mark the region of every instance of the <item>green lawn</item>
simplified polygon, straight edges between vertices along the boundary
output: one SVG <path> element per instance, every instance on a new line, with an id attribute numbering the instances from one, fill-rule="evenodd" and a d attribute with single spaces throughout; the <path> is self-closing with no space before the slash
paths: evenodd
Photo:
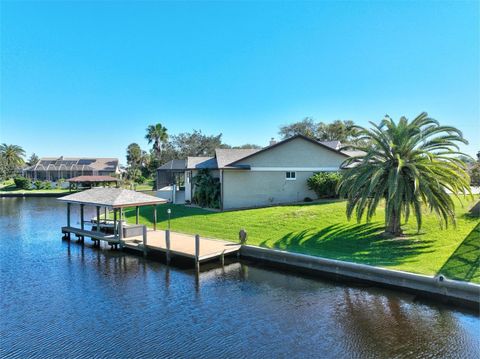
<path id="1" fill-rule="evenodd" d="M 358 224 L 354 221 L 348 222 L 345 215 L 345 201 L 331 201 L 322 203 L 294 205 L 226 212 L 212 212 L 196 208 L 189 208 L 178 205 L 161 205 L 158 212 L 159 228 L 167 228 L 167 208 L 172 208 L 171 228 L 174 231 L 236 241 L 240 229 L 244 228 L 248 233 L 248 244 L 280 249 L 324 257 L 431 275 L 437 274 L 441 270 L 447 277 L 480 283 L 480 221 L 467 213 L 472 203 L 461 205 L 457 202 L 457 226 L 442 230 L 436 217 L 429 213 L 425 213 L 422 231 L 417 235 L 413 219 L 405 227 L 408 238 L 400 239 L 386 239 L 381 234 L 383 230 L 383 208 L 379 208 L 375 221 L 369 224 Z M 152 209 L 144 207 L 141 211 L 141 222 L 151 226 Z M 133 209 L 126 211 L 127 220 L 134 221 L 135 213 Z"/>
<path id="2" fill-rule="evenodd" d="M 0 194 L 4 193 L 15 194 L 19 194 L 30 193 L 39 194 L 48 193 L 46 194 L 53 193 L 67 193 L 69 192 L 68 188 L 66 189 L 59 189 L 55 188 L 49 189 L 38 189 L 40 190 L 34 189 L 27 190 L 19 189 L 14 184 L 13 180 L 8 180 L 1 183 L 0 184 Z"/>

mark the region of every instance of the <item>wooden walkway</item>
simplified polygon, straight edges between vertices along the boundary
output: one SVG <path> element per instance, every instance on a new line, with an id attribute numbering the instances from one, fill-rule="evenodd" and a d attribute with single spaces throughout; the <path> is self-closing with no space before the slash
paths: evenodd
<path id="1" fill-rule="evenodd" d="M 198 261 L 204 261 L 215 258 L 238 251 L 242 247 L 238 244 L 226 241 L 207 238 L 200 238 L 199 254 Z M 173 232 L 170 232 L 170 254 L 194 259 L 196 258 L 195 243 L 195 236 Z M 167 252 L 166 235 L 166 231 L 160 231 L 147 230 L 147 251 L 156 251 Z M 124 238 L 124 246 L 128 248 L 142 250 L 144 249 L 142 236 Z"/>
<path id="2" fill-rule="evenodd" d="M 201 238 L 197 236 L 172 232 L 168 232 L 169 240 L 167 241 L 167 231 L 159 230 L 157 231 L 149 229 L 145 230 L 146 238 L 142 235 L 129 237 L 120 239 L 118 235 L 108 234 L 92 230 L 88 230 L 71 227 L 62 227 L 62 233 L 69 238 L 71 234 L 75 234 L 83 239 L 85 237 L 91 238 L 94 242 L 104 241 L 115 246 L 120 245 L 120 248 L 126 248 L 139 251 L 146 255 L 151 252 L 162 252 L 166 254 L 167 262 L 169 262 L 172 256 L 176 256 L 193 259 L 198 270 L 200 263 L 218 258 L 223 262 L 225 255 L 231 254 L 240 251 L 241 245 L 236 243 L 220 240 L 208 238 Z"/>

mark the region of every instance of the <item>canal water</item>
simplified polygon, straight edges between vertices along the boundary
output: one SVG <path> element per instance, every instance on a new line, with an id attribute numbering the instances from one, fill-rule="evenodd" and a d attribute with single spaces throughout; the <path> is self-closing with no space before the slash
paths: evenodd
<path id="1" fill-rule="evenodd" d="M 409 295 L 377 288 L 318 279 L 246 263 L 227 263 L 223 269 L 217 265 L 204 269 L 197 279 L 190 266 L 167 266 L 159 262 L 105 248 L 92 248 L 87 238 L 85 246 L 61 240 L 60 227 L 66 223 L 65 207 L 54 199 L 42 198 L 16 199 L 0 199 L 0 315 L 0 358 L 91 358 L 95 357 L 134 358 L 166 357 L 173 358 L 383 358 L 478 358 L 480 353 L 480 318 L 474 313 L 450 306 L 425 302 Z"/>

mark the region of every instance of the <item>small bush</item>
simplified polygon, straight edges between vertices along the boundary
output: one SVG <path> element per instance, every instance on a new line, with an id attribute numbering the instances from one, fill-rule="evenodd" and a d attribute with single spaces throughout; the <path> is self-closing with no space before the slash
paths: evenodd
<path id="1" fill-rule="evenodd" d="M 35 182 L 34 180 L 34 185 L 37 190 L 42 189 L 43 189 L 44 183 L 43 181 L 37 180 Z"/>
<path id="2" fill-rule="evenodd" d="M 309 197 L 305 197 L 304 200 L 304 202 L 312 202 L 313 200 Z"/>
<path id="3" fill-rule="evenodd" d="M 43 189 L 48 189 L 46 190 L 52 189 L 52 185 L 50 181 L 44 181 L 43 185 Z"/>
<path id="4" fill-rule="evenodd" d="M 19 176 L 19 177 L 14 178 L 14 181 L 16 188 L 21 189 L 27 190 L 30 189 L 31 185 L 31 183 L 30 179 L 23 177 Z"/>
<path id="5" fill-rule="evenodd" d="M 336 190 L 336 188 L 341 178 L 341 174 L 334 172 L 321 172 L 314 175 L 307 180 L 307 184 L 310 190 L 313 190 L 319 198 L 337 198 L 338 196 Z"/>

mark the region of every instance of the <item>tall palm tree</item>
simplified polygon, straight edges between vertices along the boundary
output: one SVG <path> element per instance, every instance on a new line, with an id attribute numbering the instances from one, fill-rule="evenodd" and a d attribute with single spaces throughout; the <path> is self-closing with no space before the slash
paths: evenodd
<path id="1" fill-rule="evenodd" d="M 0 156 L 2 159 L 2 166 L 6 167 L 1 171 L 4 172 L 7 178 L 11 177 L 19 167 L 20 167 L 24 164 L 24 160 L 25 152 L 21 146 L 15 145 L 8 145 L 4 143 L 0 145 Z"/>
<path id="2" fill-rule="evenodd" d="M 157 157 L 161 157 L 160 156 L 162 149 L 162 147 L 168 139 L 167 128 L 158 123 L 154 125 L 150 125 L 146 128 L 147 133 L 145 137 L 148 141 L 149 144 L 153 142 L 153 149 Z"/>
<path id="3" fill-rule="evenodd" d="M 354 211 L 359 222 L 366 213 L 366 220 L 370 221 L 381 199 L 385 200 L 385 215 L 386 232 L 395 236 L 402 235 L 401 222 L 403 216 L 406 222 L 412 210 L 416 218 L 417 229 L 420 230 L 422 223 L 422 207 L 427 206 L 439 216 L 441 225 L 448 226 L 449 221 L 455 222 L 454 203 L 449 193 L 454 195 L 470 193 L 469 180 L 464 163 L 456 157 L 460 153 L 458 143 L 468 143 L 457 128 L 446 126 L 442 126 L 435 120 L 428 117 L 427 113 L 422 113 L 410 123 L 404 116 L 396 123 L 388 116 L 378 125 L 371 122 L 372 129 L 358 127 L 360 143 L 364 141 L 370 145 L 355 145 L 344 147 L 349 150 L 360 151 L 360 155 L 349 158 L 341 166 L 346 169 L 338 188 L 340 196 L 348 198 L 347 217 L 350 219 Z"/>

